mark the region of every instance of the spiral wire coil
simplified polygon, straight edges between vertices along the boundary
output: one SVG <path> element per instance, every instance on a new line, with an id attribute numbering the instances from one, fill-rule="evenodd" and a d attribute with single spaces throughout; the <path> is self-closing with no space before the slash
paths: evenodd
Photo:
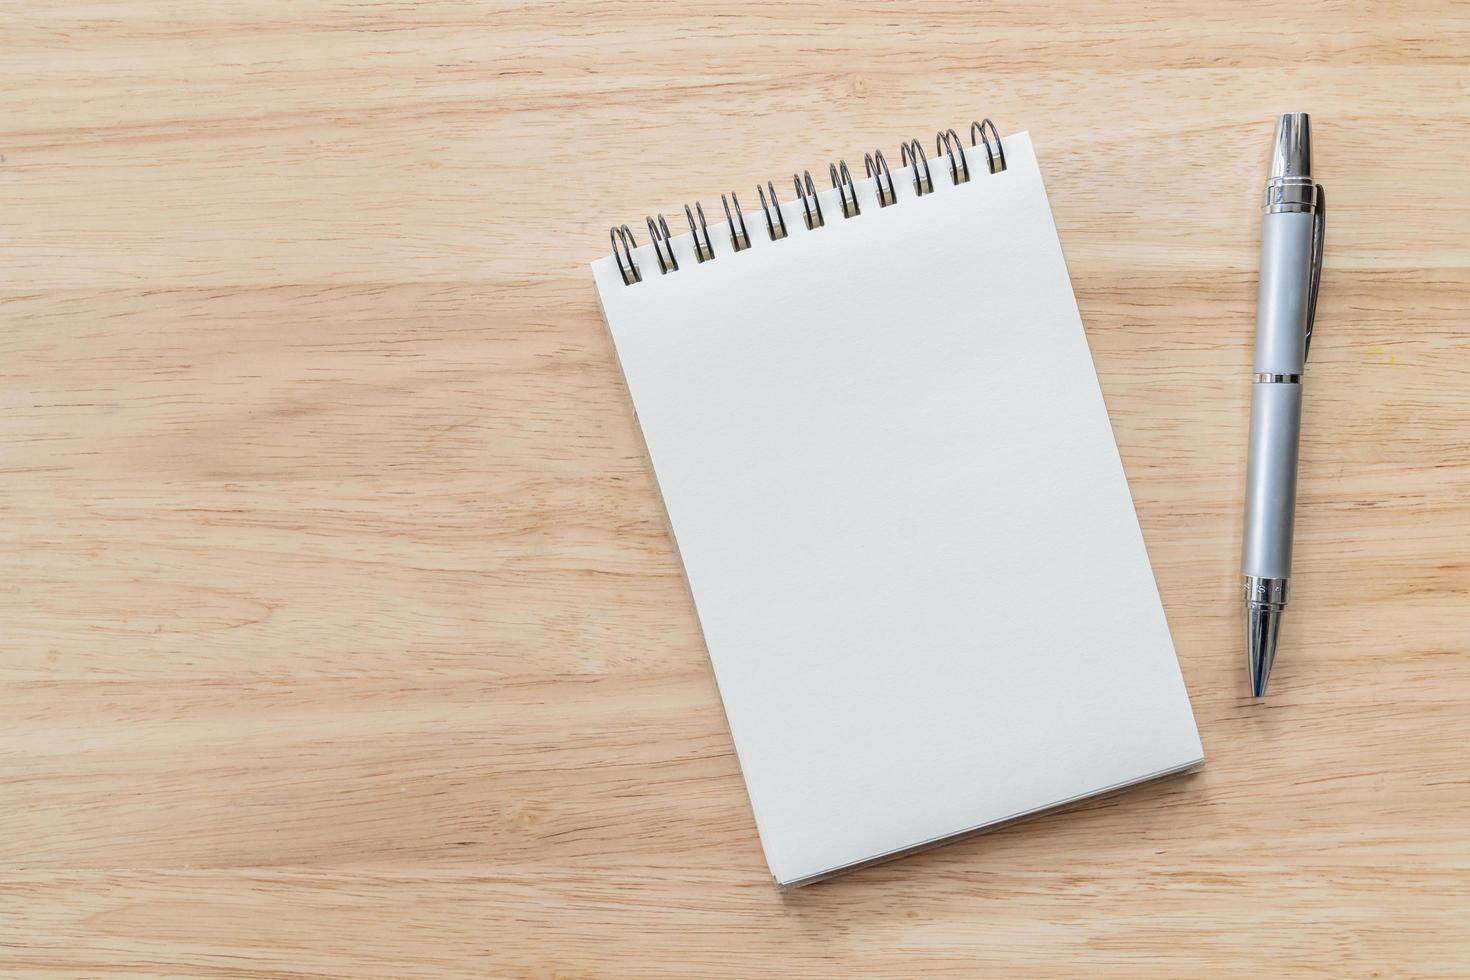
<path id="1" fill-rule="evenodd" d="M 762 209 L 765 214 L 770 239 L 774 242 L 788 236 L 788 230 L 773 183 L 768 181 L 766 187 L 770 196 L 768 203 L 765 190 L 757 186 L 758 195 L 760 199 Z"/>
<path id="2" fill-rule="evenodd" d="M 691 237 L 695 247 L 696 260 L 702 263 L 714 257 L 714 253 L 701 203 L 695 202 L 695 212 L 691 212 L 690 207 L 686 204 L 684 208 L 689 225 Z M 695 215 L 697 211 L 699 226 L 697 230 L 695 224 Z"/>
<path id="3" fill-rule="evenodd" d="M 933 191 L 933 178 L 926 155 L 919 140 L 912 140 L 901 147 L 901 164 L 912 169 L 916 196 L 922 196 Z"/>
<path id="4" fill-rule="evenodd" d="M 959 134 L 953 128 L 937 132 L 935 140 L 936 156 L 945 158 L 953 187 L 972 180 L 971 167 Z M 609 229 L 613 256 L 625 285 L 640 283 L 644 278 L 632 252 L 640 246 L 626 224 Z M 988 118 L 970 124 L 971 147 L 983 147 L 989 174 L 1001 173 L 1007 169 L 1004 147 L 994 123 Z M 926 153 L 918 139 L 900 145 L 901 166 L 911 169 L 915 198 L 934 192 L 934 179 Z M 863 156 L 867 177 L 873 181 L 879 208 L 885 208 L 897 203 L 898 195 L 893 174 L 881 150 Z M 667 220 L 661 215 L 645 218 L 661 276 L 680 270 Z M 792 178 L 806 228 L 813 231 L 826 225 L 816 186 L 809 170 Z M 846 161 L 829 164 L 829 174 L 844 218 L 850 219 L 861 215 L 856 185 Z M 773 182 L 756 187 L 770 242 L 789 238 L 789 230 Z M 701 203 L 684 207 L 697 264 L 717 258 Z M 751 248 L 753 242 L 736 194 L 721 195 L 733 253 Z"/>
<path id="5" fill-rule="evenodd" d="M 847 164 L 844 159 L 837 164 L 829 165 L 831 181 L 834 189 L 838 189 L 840 202 L 844 217 L 851 218 L 859 215 L 860 211 L 855 184 Z"/>
<path id="6" fill-rule="evenodd" d="M 794 184 L 802 205 L 804 222 L 809 231 L 825 225 L 820 202 L 810 171 L 805 171 L 805 189 L 799 176 L 793 175 Z"/>
<path id="7" fill-rule="evenodd" d="M 876 191 L 880 207 L 887 207 L 896 202 L 896 195 L 891 171 L 881 150 L 877 150 L 872 154 L 865 154 L 865 169 L 868 177 L 874 179 Z"/>

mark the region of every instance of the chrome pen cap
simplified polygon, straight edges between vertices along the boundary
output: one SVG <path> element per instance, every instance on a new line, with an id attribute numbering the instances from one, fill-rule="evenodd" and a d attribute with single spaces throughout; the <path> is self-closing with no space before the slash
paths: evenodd
<path id="1" fill-rule="evenodd" d="M 1311 177 L 1311 147 L 1309 117 L 1307 113 L 1285 113 L 1278 120 L 1274 137 L 1269 177 L 1266 185 L 1265 208 L 1268 212 L 1301 212 L 1314 213 L 1317 209 L 1317 188 Z"/>

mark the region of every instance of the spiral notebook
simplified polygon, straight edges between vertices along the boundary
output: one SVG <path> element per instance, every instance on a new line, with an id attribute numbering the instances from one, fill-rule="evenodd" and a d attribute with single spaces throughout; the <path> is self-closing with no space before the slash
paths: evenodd
<path id="1" fill-rule="evenodd" d="M 868 155 L 861 180 L 844 163 L 831 166 L 826 190 L 804 173 L 785 202 L 768 181 L 746 211 L 732 193 L 710 224 L 702 206 L 684 209 L 689 232 L 675 235 L 664 217 L 647 220 L 651 242 L 640 245 L 626 225 L 613 229 L 614 251 L 591 268 L 699 617 L 768 865 L 779 886 L 791 886 L 1201 764 L 1202 750 L 1028 134 L 999 136 L 988 122 L 972 126 L 969 147 L 951 130 L 939 135 L 932 158 L 917 141 L 904 144 L 894 167 L 880 152 Z"/>

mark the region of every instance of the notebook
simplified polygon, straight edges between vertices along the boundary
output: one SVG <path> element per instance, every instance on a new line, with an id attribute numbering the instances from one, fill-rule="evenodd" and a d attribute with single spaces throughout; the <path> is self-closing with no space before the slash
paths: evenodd
<path id="1" fill-rule="evenodd" d="M 895 161 L 870 153 L 860 179 L 843 163 L 830 166 L 828 189 L 801 174 L 784 202 L 768 181 L 752 201 L 726 196 L 713 224 L 701 207 L 684 209 L 689 231 L 649 218 L 650 243 L 639 243 L 626 225 L 612 230 L 614 253 L 591 264 L 598 293 L 689 584 L 769 868 L 779 886 L 792 886 L 1203 763 L 1202 750 L 1028 133 L 999 136 L 989 121 L 972 126 L 968 147 L 952 129 L 938 135 L 934 157 L 912 140 Z"/>

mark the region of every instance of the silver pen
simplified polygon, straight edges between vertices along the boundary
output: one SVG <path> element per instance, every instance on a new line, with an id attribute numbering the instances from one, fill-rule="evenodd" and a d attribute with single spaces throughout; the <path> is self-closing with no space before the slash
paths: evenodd
<path id="1" fill-rule="evenodd" d="M 1291 569 L 1302 394 L 1301 379 L 1311 339 L 1320 280 L 1326 207 L 1322 187 L 1312 180 L 1308 114 L 1288 112 L 1277 123 L 1263 217 L 1242 566 L 1247 620 L 1246 637 L 1251 696 L 1264 697 L 1273 665 Z"/>

